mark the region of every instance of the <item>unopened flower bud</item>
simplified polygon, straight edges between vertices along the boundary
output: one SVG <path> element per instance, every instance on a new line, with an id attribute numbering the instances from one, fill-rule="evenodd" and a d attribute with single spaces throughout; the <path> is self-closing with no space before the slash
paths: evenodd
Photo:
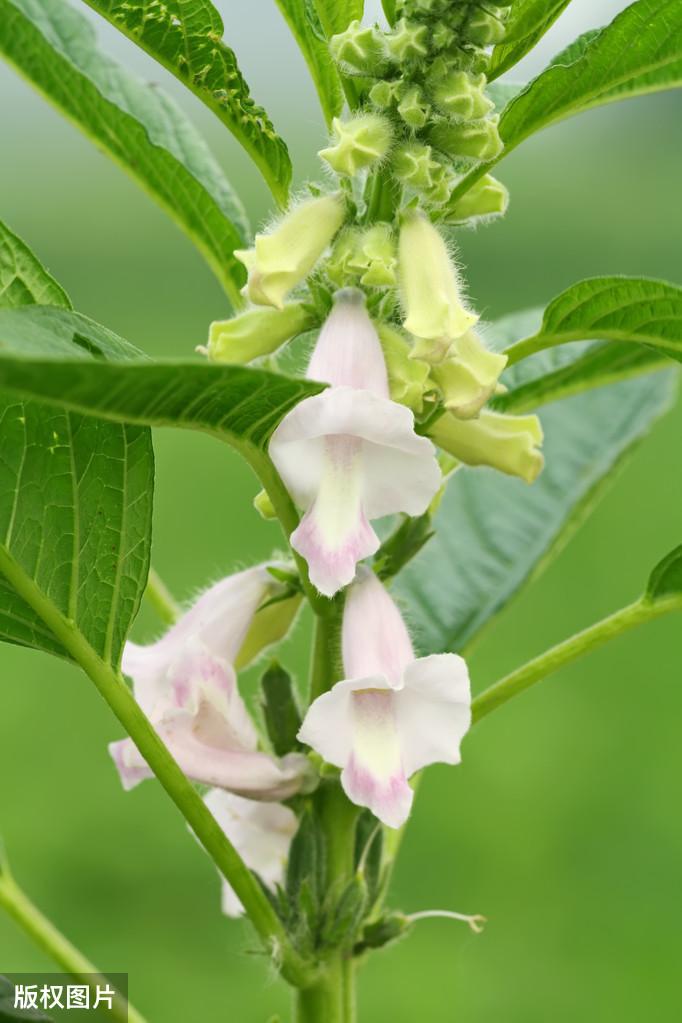
<path id="1" fill-rule="evenodd" d="M 458 276 L 443 239 L 437 229 L 420 213 L 412 212 L 406 216 L 401 230 L 399 244 L 399 269 L 405 316 L 405 328 L 418 338 L 437 341 L 444 338 L 452 340 L 462 335 L 474 325 L 478 318 L 475 314 L 466 309 L 461 300 Z"/>
<path id="2" fill-rule="evenodd" d="M 262 489 L 253 499 L 253 504 L 254 508 L 261 516 L 264 520 L 268 521 L 276 518 L 277 514 L 270 498 L 266 490 Z"/>
<path id="3" fill-rule="evenodd" d="M 451 27 L 444 21 L 439 21 L 433 28 L 431 36 L 431 40 L 433 48 L 438 51 L 448 48 L 453 42 L 455 38 L 455 34 Z"/>
<path id="4" fill-rule="evenodd" d="M 430 110 L 429 104 L 425 100 L 422 90 L 418 86 L 414 86 L 407 90 L 398 105 L 398 112 L 405 123 L 410 127 L 417 130 L 426 124 Z"/>
<path id="5" fill-rule="evenodd" d="M 376 107 L 382 110 L 389 109 L 396 100 L 398 89 L 400 83 L 396 81 L 389 81 L 383 80 L 374 84 L 369 93 L 369 99 Z"/>
<path id="6" fill-rule="evenodd" d="M 397 252 L 390 225 L 381 223 L 375 225 L 360 234 L 355 258 L 356 264 L 363 272 L 360 280 L 363 285 L 379 287 L 396 285 Z"/>
<path id="7" fill-rule="evenodd" d="M 386 224 L 377 224 L 365 230 L 350 229 L 343 232 L 336 244 L 325 269 L 331 281 L 342 288 L 357 283 L 372 287 L 394 286 L 396 282 L 397 253 L 390 226 Z"/>
<path id="8" fill-rule="evenodd" d="M 395 26 L 392 32 L 385 36 L 385 44 L 391 58 L 398 63 L 403 63 L 409 60 L 421 59 L 428 54 L 428 30 L 426 26 L 422 25 L 409 24 L 405 19 L 401 19 Z"/>
<path id="9" fill-rule="evenodd" d="M 341 122 L 337 117 L 333 121 L 333 127 L 336 138 L 336 144 L 320 151 L 318 155 L 323 159 L 339 174 L 351 177 L 361 170 L 370 166 L 385 157 L 391 145 L 392 137 L 390 122 L 377 114 L 365 113 Z"/>
<path id="10" fill-rule="evenodd" d="M 227 320 L 213 322 L 209 328 L 208 356 L 213 361 L 234 364 L 244 364 L 275 351 L 284 343 L 313 325 L 313 318 L 301 303 L 291 303 L 280 309 L 253 309 Z"/>
<path id="11" fill-rule="evenodd" d="M 449 358 L 432 368 L 431 377 L 440 389 L 445 407 L 460 419 L 470 419 L 476 416 L 495 391 L 499 377 L 507 364 L 507 357 L 487 350 L 476 333 L 472 329 L 452 343 Z"/>
<path id="12" fill-rule="evenodd" d="M 427 363 L 411 357 L 410 344 L 398 330 L 386 324 L 380 324 L 377 328 L 385 359 L 388 375 L 390 396 L 392 400 L 405 405 L 417 414 L 422 414 L 425 393 L 433 389 L 428 379 L 430 367 Z"/>
<path id="13" fill-rule="evenodd" d="M 308 200 L 293 208 L 270 233 L 256 235 L 254 248 L 247 250 L 236 250 L 234 254 L 248 269 L 248 281 L 242 293 L 256 304 L 273 306 L 281 310 L 287 293 L 308 275 L 343 223 L 345 212 L 343 201 L 337 196 L 323 196 Z"/>
<path id="14" fill-rule="evenodd" d="M 476 45 L 485 47 L 499 44 L 503 41 L 505 34 L 505 26 L 502 20 L 491 13 L 481 8 L 475 8 L 468 18 L 465 31 L 468 40 Z"/>
<path id="15" fill-rule="evenodd" d="M 348 26 L 344 32 L 332 36 L 329 43 L 330 51 L 335 61 L 348 65 L 353 69 L 378 75 L 386 65 L 386 57 L 381 35 L 375 26 L 363 27 L 359 20 L 354 20 Z"/>
<path id="16" fill-rule="evenodd" d="M 451 117 L 467 120 L 476 120 L 486 116 L 494 108 L 494 103 L 485 95 L 484 90 L 486 80 L 484 75 L 473 76 L 462 70 L 452 70 L 433 83 L 432 96 L 437 107 L 444 113 Z"/>
<path id="17" fill-rule="evenodd" d="M 399 181 L 420 191 L 433 187 L 436 181 L 436 175 L 440 164 L 434 159 L 431 147 L 417 143 L 407 143 L 397 148 L 393 157 L 393 170 Z"/>
<path id="18" fill-rule="evenodd" d="M 507 188 L 499 181 L 487 173 L 475 183 L 467 192 L 448 207 L 445 219 L 448 223 L 461 222 L 478 218 L 483 218 L 504 215 L 508 207 L 509 195 Z"/>
<path id="19" fill-rule="evenodd" d="M 544 465 L 543 455 L 539 449 L 543 439 L 543 431 L 537 415 L 511 416 L 483 410 L 478 419 L 464 421 L 447 412 L 437 420 L 430 432 L 435 443 L 463 463 L 472 466 L 489 466 L 509 475 L 516 476 L 531 484 L 536 479 Z"/>
<path id="20" fill-rule="evenodd" d="M 503 144 L 499 136 L 497 116 L 469 122 L 440 122 L 431 129 L 430 139 L 436 147 L 454 157 L 467 157 L 484 162 L 493 160 L 502 152 Z"/>

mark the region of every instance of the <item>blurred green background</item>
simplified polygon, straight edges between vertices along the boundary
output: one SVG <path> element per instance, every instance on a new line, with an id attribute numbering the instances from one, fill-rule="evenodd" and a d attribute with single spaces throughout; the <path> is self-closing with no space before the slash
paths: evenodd
<path id="1" fill-rule="evenodd" d="M 490 923 L 481 938 L 448 921 L 425 921 L 405 943 L 375 956 L 360 978 L 361 1020 L 545 1023 L 670 1021 L 682 1018 L 682 991 L 679 980 L 682 830 L 680 815 L 681 619 L 655 622 L 558 676 L 487 719 L 465 742 L 463 767 L 431 769 L 424 782 L 395 879 L 391 903 L 407 911 L 440 907 L 487 914 Z M 77 670 L 43 656 L 5 646 L 0 652 L 0 826 L 17 876 L 42 908 L 105 970 L 129 972 L 132 997 L 153 1023 L 192 1020 L 261 1023 L 288 1005 L 285 987 L 269 976 L 244 925 L 220 918 L 218 878 L 162 791 L 152 782 L 124 795 L 105 748 L 120 733 L 108 709 Z M 488 319 L 547 300 L 571 282 L 593 274 L 625 272 L 682 281 L 681 96 L 671 94 L 606 108 L 542 133 L 504 162 L 501 176 L 513 192 L 507 220 L 460 239 L 475 304 Z M 0 70 L 1 122 L 0 215 L 44 260 L 80 309 L 156 355 L 187 355 L 205 338 L 208 321 L 228 313 L 220 291 L 190 245 L 149 199 L 5 67 Z M 679 405 L 640 448 L 591 519 L 542 578 L 500 618 L 471 662 L 475 688 L 636 596 L 655 561 L 682 540 L 681 409 Z M 166 431 L 155 436 L 158 468 L 154 562 L 178 596 L 186 598 L 209 581 L 269 553 L 280 535 L 250 512 L 256 481 L 232 453 L 210 438 Z M 298 180 L 318 174 L 314 154 L 324 138 L 312 88 L 272 0 L 255 0 L 237 10 L 222 2 L 227 28 L 257 98 L 267 105 L 293 152 Z M 257 222 L 268 212 L 267 196 L 245 158 L 205 110 L 132 46 L 99 24 L 105 48 L 174 93 L 205 131 Z M 625 4 L 577 0 L 522 71 L 532 73 L 579 31 L 605 21 Z M 50 964 L 9 921 L 0 916 L 0 972 L 48 969 Z M 301 674 L 306 666 L 306 631 L 303 625 L 289 647 L 289 664 Z M 145 609 L 136 625 L 137 638 L 152 637 L 157 624 Z"/>

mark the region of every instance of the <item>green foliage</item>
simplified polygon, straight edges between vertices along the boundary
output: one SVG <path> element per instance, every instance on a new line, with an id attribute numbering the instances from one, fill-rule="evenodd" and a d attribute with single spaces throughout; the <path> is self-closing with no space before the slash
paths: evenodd
<path id="1" fill-rule="evenodd" d="M 508 348 L 510 363 L 534 353 L 553 346 L 588 338 L 640 343 L 654 348 L 678 361 L 682 361 L 682 288 L 666 282 L 647 279 L 620 277 L 591 278 L 572 286 L 552 301 L 545 311 L 539 331 L 531 337 Z"/>
<path id="2" fill-rule="evenodd" d="M 173 426 L 203 430 L 227 441 L 244 454 L 263 448 L 282 417 L 300 400 L 321 390 L 322 385 L 303 380 L 295 380 L 253 368 L 212 364 L 196 361 L 152 362 L 108 330 L 77 314 L 37 307 L 13 311 L 0 311 L 0 385 L 71 409 L 117 421 L 152 426 Z M 104 351 L 109 362 L 98 356 Z"/>
<path id="3" fill-rule="evenodd" d="M 489 80 L 493 80 L 508 70 L 521 60 L 524 55 L 530 51 L 553 24 L 572 0 L 516 0 L 507 19 L 504 41 L 494 47 L 487 73 Z"/>
<path id="4" fill-rule="evenodd" d="M 535 410 L 539 406 L 570 397 L 576 394 L 670 366 L 668 358 L 657 350 L 620 342 L 575 343 L 580 346 L 559 347 L 546 351 L 541 367 L 536 359 L 525 360 L 512 367 L 505 376 L 505 384 L 510 390 L 492 399 L 491 406 L 495 411 L 521 414 Z"/>
<path id="5" fill-rule="evenodd" d="M 303 55 L 316 88 L 328 127 L 330 127 L 332 118 L 341 112 L 344 101 L 343 92 L 338 72 L 330 56 L 324 29 L 314 5 L 310 0 L 276 0 L 279 7 Z"/>
<path id="6" fill-rule="evenodd" d="M 676 0 L 637 0 L 599 32 L 587 32 L 556 57 L 550 66 L 528 85 L 507 108 L 500 122 L 500 134 L 508 152 L 533 133 L 557 121 L 603 104 L 682 85 L 682 5 Z"/>
<path id="7" fill-rule="evenodd" d="M 541 419 L 545 434 L 546 467 L 533 486 L 482 469 L 458 471 L 447 488 L 434 520 L 436 535 L 397 578 L 393 588 L 405 605 L 421 652 L 458 650 L 469 643 L 530 577 L 537 575 L 578 526 L 625 455 L 669 406 L 674 391 L 670 374 L 656 374 L 615 384 L 597 391 L 586 392 L 542 411 Z M 523 313 L 495 324 L 494 347 L 498 348 L 533 325 Z M 553 367 L 547 352 L 534 359 L 540 375 Z"/>
<path id="8" fill-rule="evenodd" d="M 0 394 L 0 441 L 3 453 L 0 476 L 0 563 L 4 577 L 0 583 L 0 639 L 64 655 L 66 650 L 33 608 L 38 604 L 73 624 L 92 649 L 103 659 L 117 664 L 126 635 L 138 608 L 148 575 L 153 485 L 153 456 L 149 430 L 124 424 L 115 424 L 42 405 L 13 395 Z M 81 319 L 68 310 L 68 299 L 22 242 L 3 227 L 0 231 L 2 303 L 8 306 L 31 301 L 35 296 L 54 301 L 55 307 L 0 308 L 0 319 L 33 323 L 33 331 L 19 331 L 17 346 L 21 351 L 22 337 L 28 351 L 44 347 L 70 352 L 73 358 L 92 358 L 75 330 L 44 333 L 40 319 L 61 324 L 66 320 L 79 324 Z M 86 344 L 97 347 L 97 358 L 126 358 L 129 353 L 108 331 L 91 332 Z"/>
<path id="9" fill-rule="evenodd" d="M 429 512 L 415 518 L 405 516 L 402 521 L 383 543 L 375 558 L 374 569 L 380 579 L 385 582 L 395 576 L 421 549 L 433 535 L 431 516 Z"/>
<path id="10" fill-rule="evenodd" d="M 70 300 L 62 288 L 48 273 L 25 244 L 0 221 L 0 308 L 10 308 L 33 304 L 41 304 L 71 308 Z"/>
<path id="11" fill-rule="evenodd" d="M 37 1009 L 25 1009 L 15 1008 L 15 987 L 14 983 L 0 974 L 0 1023 L 37 1023 L 51 1023 L 55 1018 Z"/>
<path id="12" fill-rule="evenodd" d="M 262 704 L 264 719 L 273 750 L 279 757 L 301 747 L 296 737 L 302 723 L 291 676 L 278 662 L 273 662 L 264 673 L 261 680 Z"/>
<path id="13" fill-rule="evenodd" d="M 308 12 L 311 7 L 315 9 L 326 36 L 330 37 L 345 30 L 352 20 L 362 20 L 364 8 L 364 0 L 303 0 L 305 8 Z"/>
<path id="14" fill-rule="evenodd" d="M 162 3 L 145 0 L 84 0 L 172 73 L 190 89 L 218 116 L 254 161 L 281 206 L 286 202 L 291 175 L 291 164 L 286 145 L 276 132 L 265 110 L 254 102 L 233 52 L 222 39 L 224 28 L 219 12 L 209 0 L 166 0 Z"/>
<path id="15" fill-rule="evenodd" d="M 233 303 L 239 303 L 239 290 L 245 279 L 244 268 L 233 256 L 234 249 L 244 245 L 250 231 L 241 205 L 201 137 L 169 97 L 156 87 L 140 82 L 98 49 L 92 28 L 84 17 L 61 0 L 0 0 L 0 53 L 38 89 L 140 183 L 161 204 L 198 247 L 221 282 Z"/>
<path id="16" fill-rule="evenodd" d="M 648 581 L 645 599 L 649 602 L 655 602 L 671 598 L 682 598 L 682 545 L 676 548 L 670 553 L 655 567 Z"/>

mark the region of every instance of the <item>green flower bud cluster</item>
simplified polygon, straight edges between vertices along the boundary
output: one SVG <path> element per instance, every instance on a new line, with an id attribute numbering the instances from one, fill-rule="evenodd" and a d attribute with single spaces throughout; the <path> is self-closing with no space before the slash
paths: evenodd
<path id="1" fill-rule="evenodd" d="M 330 39 L 330 52 L 343 71 L 365 80 L 359 87 L 363 104 L 348 121 L 334 121 L 334 140 L 320 155 L 337 173 L 350 178 L 388 158 L 391 172 L 402 186 L 412 190 L 426 207 L 436 211 L 448 203 L 456 182 L 453 166 L 460 171 L 469 163 L 494 161 L 502 149 L 493 102 L 485 93 L 487 59 L 485 48 L 501 40 L 508 7 L 485 0 L 398 0 L 397 20 L 388 32 L 353 20 L 346 30 Z M 492 206 L 490 213 L 498 212 L 505 200 L 489 192 L 482 207 Z M 452 222 L 470 218 L 457 210 Z"/>
<path id="2" fill-rule="evenodd" d="M 378 287 L 392 287 L 396 286 L 397 251 L 390 224 L 378 223 L 367 229 L 349 228 L 340 234 L 325 268 L 328 277 L 335 286 L 341 288 L 351 286 Z"/>

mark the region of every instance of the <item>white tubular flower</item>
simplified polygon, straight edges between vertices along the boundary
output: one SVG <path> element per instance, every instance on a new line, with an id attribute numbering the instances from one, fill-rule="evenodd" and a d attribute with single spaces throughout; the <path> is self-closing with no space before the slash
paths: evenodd
<path id="1" fill-rule="evenodd" d="M 381 345 L 364 305 L 364 297 L 360 291 L 347 290 L 337 293 L 335 305 L 320 335 L 308 369 L 308 377 L 331 384 L 327 390 L 298 404 L 281 422 L 270 441 L 269 453 L 291 494 L 306 514 L 290 538 L 292 545 L 308 562 L 311 581 L 324 595 L 331 596 L 354 578 L 357 562 L 377 551 L 380 542 L 369 521 L 395 512 L 422 515 L 441 485 L 441 475 L 430 441 L 415 434 L 412 411 L 389 400 L 387 372 Z"/>
<path id="2" fill-rule="evenodd" d="M 242 798 L 220 789 L 213 789 L 204 797 L 204 801 L 227 837 L 235 847 L 248 867 L 256 873 L 268 888 L 275 890 L 276 886 L 283 882 L 290 845 L 298 825 L 296 816 L 290 809 L 278 803 L 264 803 Z M 229 884 L 222 880 L 222 911 L 230 917 L 238 917 L 244 913 L 242 904 Z"/>
<path id="3" fill-rule="evenodd" d="M 132 678 L 135 698 L 186 775 L 196 782 L 222 788 L 253 799 L 272 800 L 287 798 L 309 784 L 309 764 L 301 754 L 291 754 L 279 760 L 258 750 L 258 734 L 238 690 L 234 664 L 258 607 L 275 584 L 263 565 L 223 579 L 204 593 L 187 613 L 157 642 L 147 647 L 127 642 L 122 659 L 122 670 Z M 153 775 L 134 743 L 127 739 L 112 743 L 109 748 L 126 790 Z"/>
<path id="4" fill-rule="evenodd" d="M 341 781 L 346 794 L 356 804 L 368 807 L 383 823 L 394 828 L 402 826 L 409 814 L 414 793 L 406 780 L 417 771 L 433 762 L 460 763 L 460 743 L 471 724 L 469 676 L 464 660 L 455 654 L 438 654 L 416 659 L 405 624 L 394 602 L 374 574 L 366 570 L 348 592 L 343 618 L 342 645 L 345 678 L 311 704 L 298 736 L 328 762 L 342 769 Z"/>

